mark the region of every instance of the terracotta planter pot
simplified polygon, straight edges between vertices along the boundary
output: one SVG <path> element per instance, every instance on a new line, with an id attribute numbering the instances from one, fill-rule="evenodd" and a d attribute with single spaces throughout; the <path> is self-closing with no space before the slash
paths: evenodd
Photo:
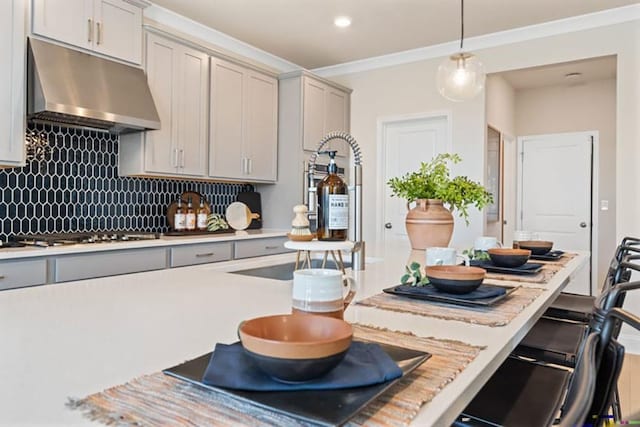
<path id="1" fill-rule="evenodd" d="M 447 247 L 452 237 L 454 222 L 451 212 L 443 206 L 443 201 L 435 199 L 418 199 L 416 207 L 410 210 L 407 214 L 405 223 L 407 232 L 413 249 L 418 250 L 423 250 L 429 247 Z"/>

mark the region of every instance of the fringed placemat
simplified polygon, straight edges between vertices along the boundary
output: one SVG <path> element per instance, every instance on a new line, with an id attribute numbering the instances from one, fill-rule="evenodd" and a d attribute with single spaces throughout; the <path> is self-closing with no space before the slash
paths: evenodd
<path id="1" fill-rule="evenodd" d="M 377 294 L 356 303 L 357 304 L 381 309 L 449 320 L 454 320 L 469 323 L 494 327 L 499 326 L 505 326 L 542 293 L 544 289 L 529 287 L 520 287 L 506 298 L 490 306 L 466 306 L 414 299 L 383 293 Z"/>
<path id="2" fill-rule="evenodd" d="M 87 418 L 113 426 L 257 426 L 301 426 L 305 424 L 295 419 L 259 408 L 224 395 L 160 373 L 155 373 L 80 399 L 70 399 L 68 407 L 82 411 Z M 352 426 L 371 425 L 386 427 L 403 427 L 409 425 L 424 404 L 430 401 L 468 365 L 483 348 L 456 341 L 418 337 L 411 334 L 354 324 L 354 331 L 356 338 L 404 347 L 431 353 L 432 357 L 373 402 L 348 423 Z"/>

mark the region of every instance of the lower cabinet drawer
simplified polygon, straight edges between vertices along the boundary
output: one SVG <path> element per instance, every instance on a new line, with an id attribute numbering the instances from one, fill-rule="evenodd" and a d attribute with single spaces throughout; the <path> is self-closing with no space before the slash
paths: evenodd
<path id="1" fill-rule="evenodd" d="M 232 242 L 222 242 L 218 243 L 202 244 L 175 247 L 171 247 L 171 267 L 177 267 L 216 262 L 230 260 L 232 256 Z"/>
<path id="2" fill-rule="evenodd" d="M 61 282 L 116 275 L 162 269 L 166 268 L 166 248 L 161 248 L 125 250 L 56 257 L 55 262 L 55 282 Z"/>
<path id="3" fill-rule="evenodd" d="M 6 261 L 0 262 L 0 290 L 10 289 L 38 285 L 45 284 L 47 279 L 47 263 L 46 259 L 36 259 L 34 260 L 26 260 Z"/>
<path id="4" fill-rule="evenodd" d="M 290 252 L 292 251 L 284 247 L 284 243 L 289 239 L 284 236 L 283 237 L 279 237 L 259 239 L 236 241 L 234 258 L 238 259 L 243 258 L 256 257 Z"/>

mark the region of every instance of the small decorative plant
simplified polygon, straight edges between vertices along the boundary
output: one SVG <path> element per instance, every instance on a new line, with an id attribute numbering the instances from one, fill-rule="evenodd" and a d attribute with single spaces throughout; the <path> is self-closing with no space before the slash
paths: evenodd
<path id="1" fill-rule="evenodd" d="M 406 273 L 402 276 L 400 280 L 403 285 L 408 284 L 412 286 L 426 286 L 429 282 L 427 276 L 422 274 L 421 265 L 417 262 L 412 262 L 409 266 L 405 266 Z"/>
<path id="2" fill-rule="evenodd" d="M 419 199 L 439 199 L 451 209 L 457 211 L 460 217 L 464 218 L 466 223 L 469 224 L 468 213 L 468 207 L 473 205 L 480 210 L 493 202 L 493 196 L 479 183 L 471 180 L 465 176 L 450 177 L 449 163 L 457 164 L 462 160 L 458 154 L 445 153 L 438 155 L 428 162 L 422 162 L 420 168 L 416 171 L 408 173 L 403 176 L 390 179 L 387 183 L 391 189 L 394 196 L 400 197 L 410 202 Z"/>

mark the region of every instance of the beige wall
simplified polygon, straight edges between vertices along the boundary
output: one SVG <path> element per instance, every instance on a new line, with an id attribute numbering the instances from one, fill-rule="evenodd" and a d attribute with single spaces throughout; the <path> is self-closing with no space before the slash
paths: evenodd
<path id="1" fill-rule="evenodd" d="M 353 89 L 351 113 L 351 131 L 362 148 L 364 156 L 364 211 L 372 214 L 365 216 L 364 239 L 371 240 L 375 237 L 376 227 L 382 223 L 379 213 L 376 187 L 377 141 L 376 126 L 379 119 L 389 116 L 446 110 L 451 112 L 453 147 L 464 159 L 458 170 L 473 179 L 484 180 L 484 162 L 486 114 L 484 97 L 480 96 L 471 102 L 455 103 L 444 100 L 435 90 L 435 74 L 440 60 L 427 60 L 396 66 L 338 76 L 333 79 Z M 608 55 L 617 55 L 616 180 L 616 241 L 625 235 L 640 235 L 640 202 L 639 169 L 640 121 L 640 26 L 638 21 L 505 45 L 477 51 L 487 70 L 491 73 Z M 472 210 L 470 227 L 465 227 L 463 222 L 457 220 L 452 245 L 462 247 L 472 244 L 473 237 L 482 234 L 484 223 L 483 215 Z M 632 294 L 629 305 L 640 313 L 640 298 Z"/>
<path id="2" fill-rule="evenodd" d="M 616 79 L 608 79 L 575 86 L 558 86 L 516 91 L 516 130 L 518 136 L 583 131 L 599 131 L 599 151 L 597 159 L 599 170 L 598 194 L 599 200 L 609 200 L 609 211 L 598 210 L 598 284 L 602 283 L 612 254 L 617 244 L 615 228 L 616 206 Z"/>

